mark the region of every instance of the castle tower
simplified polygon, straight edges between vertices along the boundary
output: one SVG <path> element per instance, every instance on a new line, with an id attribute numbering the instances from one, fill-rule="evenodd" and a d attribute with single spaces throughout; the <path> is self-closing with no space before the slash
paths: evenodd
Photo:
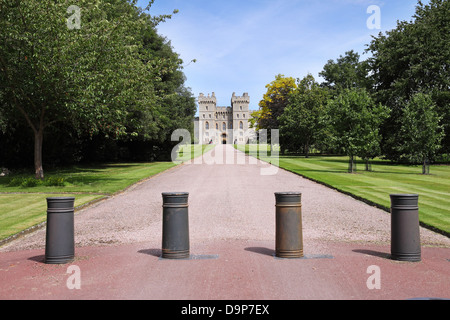
<path id="1" fill-rule="evenodd" d="M 215 144 L 215 135 L 212 135 L 212 133 L 216 127 L 216 116 L 217 100 L 214 91 L 211 96 L 209 94 L 206 96 L 201 92 L 198 98 L 199 114 L 199 144 L 208 144 L 212 139 Z"/>
<path id="2" fill-rule="evenodd" d="M 231 99 L 231 107 L 218 107 L 214 91 L 210 97 L 209 93 L 206 97 L 202 92 L 198 98 L 199 115 L 198 128 L 198 140 L 200 144 L 207 144 L 211 143 L 218 144 L 244 144 L 248 142 L 247 132 L 249 128 L 249 119 L 250 115 L 249 110 L 250 98 L 248 93 L 244 93 L 242 97 L 236 96 L 234 92 Z"/>
<path id="3" fill-rule="evenodd" d="M 250 115 L 249 111 L 250 99 L 248 93 L 244 93 L 243 96 L 236 96 L 234 92 L 231 99 L 231 107 L 233 111 L 233 133 L 234 135 L 233 140 L 233 144 L 243 144 L 247 143 L 248 136 L 246 137 L 249 127 L 249 119 Z"/>

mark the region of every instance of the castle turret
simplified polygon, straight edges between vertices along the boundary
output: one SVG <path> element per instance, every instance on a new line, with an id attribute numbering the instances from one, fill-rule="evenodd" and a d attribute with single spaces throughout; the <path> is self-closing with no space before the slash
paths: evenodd
<path id="1" fill-rule="evenodd" d="M 233 112 L 233 124 L 234 132 L 233 143 L 237 144 L 246 143 L 245 135 L 249 128 L 249 122 L 248 124 L 249 116 L 249 110 L 250 98 L 247 92 L 242 95 L 244 96 L 237 96 L 233 93 L 231 101 Z"/>
<path id="2" fill-rule="evenodd" d="M 199 129 L 200 137 L 199 139 L 200 143 L 205 144 L 209 143 L 211 140 L 215 143 L 215 135 L 213 130 L 215 129 L 216 110 L 217 106 L 217 101 L 214 91 L 211 96 L 209 94 L 206 96 L 201 92 L 198 98 L 199 114 Z"/>
<path id="3" fill-rule="evenodd" d="M 212 143 L 236 143 L 241 144 L 247 142 L 246 134 L 249 128 L 248 120 L 250 116 L 249 111 L 250 98 L 247 92 L 241 96 L 237 96 L 233 92 L 231 100 L 231 107 L 218 107 L 214 91 L 211 95 L 206 96 L 201 92 L 198 97 L 199 117 L 199 142 L 203 144 Z"/>

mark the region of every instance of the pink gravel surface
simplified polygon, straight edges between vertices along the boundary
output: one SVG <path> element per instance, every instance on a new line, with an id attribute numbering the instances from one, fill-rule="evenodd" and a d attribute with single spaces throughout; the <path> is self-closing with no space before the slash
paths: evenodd
<path id="1" fill-rule="evenodd" d="M 65 284 L 66 266 L 44 265 L 43 258 L 45 243 L 45 227 L 8 243 L 0 247 L 0 298 L 7 299 L 35 298 L 94 299 L 104 298 L 119 299 L 385 299 L 433 296 L 450 298 L 450 274 L 448 266 L 450 255 L 450 239 L 426 229 L 420 229 L 424 260 L 419 263 L 399 263 L 388 259 L 390 239 L 390 215 L 386 212 L 316 183 L 248 157 L 230 146 L 217 146 L 214 150 L 190 164 L 183 164 L 138 184 L 117 195 L 76 212 L 75 221 L 76 264 L 83 270 L 83 291 L 68 290 Z M 161 261 L 162 219 L 162 192 L 189 192 L 189 225 L 191 254 L 217 258 L 186 261 Z M 273 256 L 275 233 L 275 192 L 291 192 L 302 192 L 303 243 L 305 255 L 313 259 L 289 261 L 277 260 Z M 383 269 L 383 291 L 367 290 L 366 281 L 369 276 L 366 271 L 372 263 Z M 262 175 L 269 168 L 275 175 Z M 326 258 L 313 258 L 322 255 Z"/>
<path id="2" fill-rule="evenodd" d="M 203 158 L 200 164 L 184 164 L 132 187 L 125 192 L 77 212 L 75 216 L 75 239 L 77 247 L 97 245 L 126 244 L 140 242 L 153 242 L 158 245 L 161 241 L 162 192 L 189 192 L 189 208 L 190 238 L 192 242 L 199 242 L 215 240 L 270 240 L 274 238 L 275 228 L 275 192 L 283 192 L 294 191 L 302 193 L 302 212 L 304 241 L 311 239 L 373 243 L 390 243 L 390 215 L 384 211 L 366 204 L 346 195 L 278 168 L 272 167 L 274 175 L 261 175 L 270 165 L 251 159 L 228 145 L 218 147 Z M 35 232 L 3 246 L 0 252 L 29 249 L 45 248 L 45 227 Z M 421 245 L 433 245 L 450 247 L 450 239 L 421 227 Z"/>

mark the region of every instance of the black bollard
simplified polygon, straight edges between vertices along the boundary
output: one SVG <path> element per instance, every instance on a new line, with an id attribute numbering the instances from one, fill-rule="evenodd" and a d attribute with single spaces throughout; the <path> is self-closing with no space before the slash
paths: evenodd
<path id="1" fill-rule="evenodd" d="M 47 215 L 46 236 L 45 259 L 45 263 L 50 264 L 64 264 L 73 261 L 75 255 L 74 232 L 74 197 L 56 197 L 52 198 L 47 198 Z"/>
<path id="2" fill-rule="evenodd" d="M 188 197 L 189 193 L 181 192 L 183 193 L 162 193 L 163 199 L 163 227 L 162 250 L 162 258 L 169 259 L 188 259 L 190 255 L 189 230 L 188 205 Z"/>
<path id="3" fill-rule="evenodd" d="M 291 192 L 281 192 L 275 193 L 276 201 L 276 257 L 283 258 L 299 258 L 303 257 L 303 242 L 302 227 L 301 204 L 301 193 Z"/>
<path id="4" fill-rule="evenodd" d="M 391 258 L 395 260 L 415 262 L 421 261 L 421 252 L 420 237 L 419 220 L 418 195 L 410 194 L 390 194 L 391 202 Z"/>

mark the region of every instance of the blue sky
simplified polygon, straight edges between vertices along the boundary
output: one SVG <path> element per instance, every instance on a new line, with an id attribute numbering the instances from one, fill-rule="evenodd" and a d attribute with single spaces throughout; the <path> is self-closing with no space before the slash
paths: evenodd
<path id="1" fill-rule="evenodd" d="M 398 20 L 411 20 L 418 0 L 226 0 L 156 0 L 149 11 L 150 15 L 169 14 L 175 9 L 180 10 L 173 18 L 159 25 L 158 32 L 169 39 L 174 49 L 185 62 L 186 86 L 190 88 L 196 98 L 201 93 L 207 94 L 215 91 L 219 106 L 229 106 L 232 93 L 240 95 L 247 91 L 251 98 L 250 108 L 255 111 L 266 90 L 265 86 L 275 79 L 276 74 L 281 74 L 295 78 L 302 78 L 310 72 L 319 82 L 323 81 L 318 74 L 329 59 L 335 60 L 349 50 L 353 50 L 361 54 L 363 60 L 368 56 L 363 53 L 372 36 L 395 28 Z M 370 5 L 377 5 L 380 9 L 381 29 L 369 29 L 366 22 L 374 13 L 366 13 Z M 139 0 L 138 5 L 144 8 L 148 5 L 148 0 Z M 197 59 L 197 63 L 189 63 L 192 59 Z"/>

